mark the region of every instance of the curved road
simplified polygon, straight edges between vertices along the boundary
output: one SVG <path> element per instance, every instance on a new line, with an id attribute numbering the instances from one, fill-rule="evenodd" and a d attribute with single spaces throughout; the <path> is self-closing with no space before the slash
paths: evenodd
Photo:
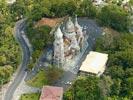
<path id="1" fill-rule="evenodd" d="M 14 80 L 7 90 L 5 95 L 4 100 L 12 100 L 13 96 L 13 95 L 19 84 L 20 84 L 26 73 L 25 70 L 30 58 L 30 53 L 29 49 L 22 36 L 21 35 L 21 31 L 24 30 L 24 24 L 25 20 L 21 20 L 17 22 L 15 28 L 15 34 L 16 38 L 20 44 L 22 48 L 23 53 L 22 62 L 16 76 Z"/>

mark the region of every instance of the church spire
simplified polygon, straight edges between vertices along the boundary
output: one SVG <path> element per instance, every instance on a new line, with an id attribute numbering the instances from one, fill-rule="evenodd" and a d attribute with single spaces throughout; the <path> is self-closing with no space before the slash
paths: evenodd
<path id="1" fill-rule="evenodd" d="M 61 39 L 63 36 L 63 34 L 60 28 L 60 27 L 59 25 L 55 33 L 55 38 L 57 39 Z"/>
<path id="2" fill-rule="evenodd" d="M 62 33 L 59 25 L 58 27 L 54 35 L 55 35 L 54 46 L 54 61 L 58 66 L 58 67 L 62 66 L 62 65 L 64 62 L 64 48 L 63 37 L 63 33 Z"/>
<path id="3" fill-rule="evenodd" d="M 80 24 L 79 26 L 77 15 L 75 15 L 75 27 L 77 28 L 81 28 Z"/>
<path id="4" fill-rule="evenodd" d="M 78 25 L 78 22 L 77 15 L 75 15 L 75 25 Z"/>

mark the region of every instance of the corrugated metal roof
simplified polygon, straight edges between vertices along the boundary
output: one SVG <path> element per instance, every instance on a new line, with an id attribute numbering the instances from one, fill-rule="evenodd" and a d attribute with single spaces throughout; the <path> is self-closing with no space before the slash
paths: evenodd
<path id="1" fill-rule="evenodd" d="M 108 59 L 108 54 L 101 53 L 92 51 L 90 51 L 90 52 L 87 56 L 83 63 L 82 64 L 80 68 L 80 71 L 94 73 L 94 74 L 98 74 L 100 72 L 104 72 L 106 63 Z"/>

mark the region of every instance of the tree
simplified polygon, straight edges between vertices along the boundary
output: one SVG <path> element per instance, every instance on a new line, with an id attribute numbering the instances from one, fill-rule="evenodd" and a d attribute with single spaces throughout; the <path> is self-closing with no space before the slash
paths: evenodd
<path id="1" fill-rule="evenodd" d="M 101 90 L 102 95 L 105 97 L 109 96 L 111 92 L 111 87 L 113 83 L 113 81 L 110 76 L 102 76 L 99 83 L 99 86 Z"/>
<path id="2" fill-rule="evenodd" d="M 116 78 L 120 78 L 121 80 L 124 76 L 124 71 L 122 67 L 120 66 L 110 66 L 107 70 L 107 72 L 105 72 L 111 76 L 111 78 L 115 79 Z"/>
<path id="3" fill-rule="evenodd" d="M 49 84 L 53 84 L 55 82 L 61 77 L 63 73 L 63 69 L 53 66 L 49 66 L 46 71 L 45 74 L 46 72 L 46 76 Z"/>
<path id="4" fill-rule="evenodd" d="M 91 0 L 83 0 L 83 1 L 80 5 L 79 9 L 77 9 L 77 12 L 79 16 L 85 16 L 93 18 L 97 17 L 96 16 L 97 10 L 96 9 L 93 5 Z"/>
<path id="5" fill-rule="evenodd" d="M 130 77 L 126 79 L 127 83 L 126 81 L 127 85 L 127 89 L 128 95 L 130 98 L 131 100 L 133 97 L 133 77 Z"/>
<path id="6" fill-rule="evenodd" d="M 109 5 L 104 7 L 103 7 L 100 14 L 99 13 L 99 18 L 101 22 L 103 25 L 112 27 L 112 28 L 117 30 L 120 31 L 128 31 L 129 28 L 131 24 L 130 22 L 132 21 L 129 19 L 129 15 L 130 16 L 128 12 L 127 12 L 122 8 L 116 5 Z"/>
<path id="7" fill-rule="evenodd" d="M 131 99 L 132 97 L 133 99 L 133 94 L 132 96 L 133 90 L 132 88 L 133 80 L 132 81 L 133 77 L 129 77 L 125 79 L 124 79 L 121 85 L 121 87 L 120 96 L 125 97 L 127 97 Z"/>
<path id="8" fill-rule="evenodd" d="M 31 28 L 30 26 L 27 30 L 27 35 L 30 41 L 33 46 L 34 50 L 41 50 L 46 46 L 53 43 L 54 40 L 53 35 L 51 35 L 49 34 L 51 30 L 51 27 L 47 26 L 43 26 L 35 28 L 34 27 L 33 25 Z"/>
<path id="9" fill-rule="evenodd" d="M 12 17 L 14 20 L 18 20 L 19 19 L 23 16 L 25 16 L 26 12 L 25 5 L 24 6 L 23 2 L 22 2 L 17 1 L 10 6 L 10 11 L 12 15 Z"/>
<path id="10" fill-rule="evenodd" d="M 13 72 L 13 67 L 9 65 L 8 65 L 1 67 L 0 65 L 0 80 L 4 80 L 3 83 L 4 83 L 8 82 Z M 1 83 L 0 82 L 0 84 L 1 84 Z"/>
<path id="11" fill-rule="evenodd" d="M 33 21 L 37 21 L 43 17 L 44 15 L 44 11 L 46 9 L 42 9 L 44 8 L 39 5 L 39 4 L 35 4 L 33 7 L 33 10 L 32 8 L 31 12 L 28 17 L 30 18 L 28 19 L 31 19 Z"/>
<path id="12" fill-rule="evenodd" d="M 5 64 L 6 64 L 7 60 L 5 56 L 0 56 L 0 64 L 1 66 Z"/>
<path id="13" fill-rule="evenodd" d="M 53 5 L 50 9 L 51 14 L 52 12 L 53 17 L 62 17 L 68 15 L 72 16 L 73 15 L 75 14 L 76 10 L 76 6 L 74 2 L 72 1 L 68 1 L 70 2 L 64 2 L 60 4 L 57 3 Z"/>
<path id="14" fill-rule="evenodd" d="M 118 96 L 120 94 L 121 88 L 121 79 L 117 78 L 113 80 L 113 85 L 111 86 L 111 90 L 110 95 L 112 96 L 116 95 L 114 96 Z"/>
<path id="15" fill-rule="evenodd" d="M 111 66 L 118 65 L 119 66 L 123 66 L 124 69 L 129 68 L 132 66 L 133 66 L 133 56 L 132 49 L 130 49 L 128 50 L 119 52 L 115 52 L 117 53 L 111 55 L 110 57 L 109 64 Z M 112 59 L 112 60 L 111 61 L 111 59 Z"/>
<path id="16" fill-rule="evenodd" d="M 97 39 L 95 47 L 96 50 L 100 52 L 101 51 L 108 51 L 109 53 L 109 49 L 111 51 L 114 47 L 113 42 L 115 38 L 112 34 L 107 34 L 109 33 L 106 34 L 98 39 Z"/>
<path id="17" fill-rule="evenodd" d="M 71 90 L 67 90 L 69 91 L 65 93 L 64 98 L 67 100 L 102 100 L 102 96 L 103 97 L 101 93 L 101 91 L 98 84 L 99 82 L 99 78 L 98 78 L 94 76 L 89 76 L 87 77 L 83 77 L 79 78 L 75 81 L 70 89 Z M 70 98 L 72 99 L 67 99 Z"/>
<path id="18" fill-rule="evenodd" d="M 133 77 L 133 68 L 127 68 L 125 72 L 125 76 L 126 78 L 131 77 Z"/>

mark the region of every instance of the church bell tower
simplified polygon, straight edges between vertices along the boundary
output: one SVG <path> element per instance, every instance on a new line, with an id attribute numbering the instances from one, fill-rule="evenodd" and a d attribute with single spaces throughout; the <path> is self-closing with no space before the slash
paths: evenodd
<path id="1" fill-rule="evenodd" d="M 58 66 L 59 67 L 63 65 L 64 61 L 64 48 L 63 37 L 63 33 L 61 31 L 60 26 L 59 26 L 54 34 L 55 38 L 54 43 L 54 61 Z"/>

